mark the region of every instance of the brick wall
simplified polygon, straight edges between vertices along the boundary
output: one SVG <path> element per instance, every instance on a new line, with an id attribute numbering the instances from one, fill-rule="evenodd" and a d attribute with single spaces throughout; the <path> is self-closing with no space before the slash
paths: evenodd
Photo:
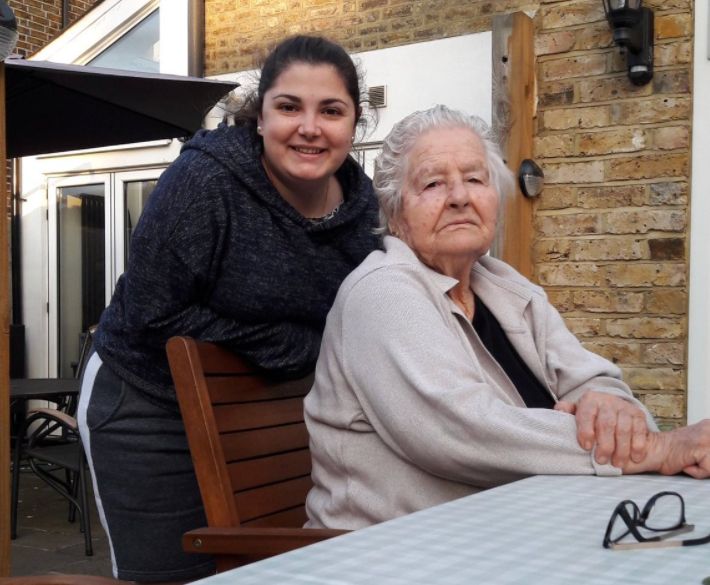
<path id="1" fill-rule="evenodd" d="M 627 80 L 624 61 L 613 45 L 600 0 L 494 0 L 484 1 L 436 0 L 206 0 L 206 73 L 211 74 L 252 68 L 255 55 L 287 34 L 320 33 L 342 43 L 350 51 L 370 50 L 490 29 L 493 14 L 525 10 L 534 17 L 539 102 L 535 138 L 535 156 L 546 172 L 547 187 L 535 207 L 535 279 L 543 285 L 571 328 L 587 347 L 618 363 L 636 394 L 651 408 L 664 427 L 680 424 L 685 418 L 688 267 L 688 226 L 690 115 L 690 66 L 692 50 L 692 0 L 646 0 L 656 15 L 655 77 L 651 84 L 637 88 Z"/>
<path id="2" fill-rule="evenodd" d="M 205 54 L 207 74 L 248 69 L 254 66 L 256 55 L 285 36 L 293 34 L 323 34 L 340 43 L 352 52 L 370 50 L 453 36 L 490 29 L 492 16 L 496 14 L 536 7 L 538 3 L 524 0 L 466 1 L 455 0 L 205 0 L 206 45 Z"/>
<path id="3" fill-rule="evenodd" d="M 49 43 L 62 32 L 62 20 L 63 0 L 7 0 L 9 5 L 14 11 L 18 24 L 19 37 L 16 52 L 24 57 L 28 57 Z M 103 0 L 68 0 L 69 14 L 69 26 Z"/>
<path id="4" fill-rule="evenodd" d="M 655 10 L 655 77 L 650 84 L 636 88 L 626 78 L 625 63 L 612 43 L 600 2 L 591 0 L 542 3 L 537 19 L 536 50 L 538 61 L 539 110 L 535 146 L 536 156 L 543 164 L 549 184 L 536 209 L 536 274 L 574 332 L 593 350 L 620 364 L 635 392 L 667 425 L 677 424 L 685 418 L 688 268 L 688 193 L 690 154 L 690 66 L 692 50 L 692 6 L 690 0 L 651 0 L 644 3 Z"/>

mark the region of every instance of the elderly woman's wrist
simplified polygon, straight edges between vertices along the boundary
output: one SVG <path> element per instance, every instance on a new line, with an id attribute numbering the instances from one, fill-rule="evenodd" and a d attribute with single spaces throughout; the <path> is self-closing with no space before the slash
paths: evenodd
<path id="1" fill-rule="evenodd" d="M 623 474 L 634 474 L 650 472 L 663 472 L 662 470 L 670 449 L 670 445 L 673 441 L 672 432 L 649 432 L 646 438 L 646 453 L 644 458 L 637 462 L 630 459 L 622 468 Z"/>
<path id="2" fill-rule="evenodd" d="M 710 421 L 706 420 L 686 427 L 677 428 L 670 431 L 649 433 L 648 437 L 649 445 L 646 458 L 638 463 L 629 462 L 623 469 L 623 473 L 657 472 L 666 475 L 676 474 L 692 466 L 699 466 L 710 472 Z"/>

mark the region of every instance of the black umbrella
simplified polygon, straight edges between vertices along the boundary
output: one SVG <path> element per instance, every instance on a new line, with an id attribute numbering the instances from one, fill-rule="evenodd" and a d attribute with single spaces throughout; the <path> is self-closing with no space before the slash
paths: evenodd
<path id="1" fill-rule="evenodd" d="M 192 135 L 199 128 L 205 115 L 220 98 L 236 87 L 237 83 L 171 75 L 124 71 L 94 67 L 10 59 L 5 61 L 6 87 L 6 145 L 8 158 Z"/>

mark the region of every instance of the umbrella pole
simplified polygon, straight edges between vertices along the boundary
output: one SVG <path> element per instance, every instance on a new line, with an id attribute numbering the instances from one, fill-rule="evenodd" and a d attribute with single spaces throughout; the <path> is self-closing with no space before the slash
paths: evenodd
<path id="1" fill-rule="evenodd" d="M 0 60 L 0 210 L 2 214 L 0 218 L 0 479 L 0 577 L 9 576 L 10 569 L 10 424 L 9 359 L 9 302 L 8 225 L 7 170 L 5 118 L 5 64 Z"/>

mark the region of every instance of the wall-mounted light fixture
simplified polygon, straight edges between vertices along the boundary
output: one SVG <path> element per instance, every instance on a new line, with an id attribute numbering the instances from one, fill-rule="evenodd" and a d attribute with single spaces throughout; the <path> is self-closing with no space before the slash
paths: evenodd
<path id="1" fill-rule="evenodd" d="M 536 197 L 542 192 L 544 184 L 544 174 L 541 168 L 531 159 L 524 159 L 519 166 L 518 179 L 521 191 L 527 197 Z"/>
<path id="2" fill-rule="evenodd" d="M 612 29 L 615 44 L 626 49 L 628 76 L 632 83 L 636 85 L 643 85 L 649 82 L 653 77 L 654 12 L 650 9 L 642 6 L 642 0 L 602 0 L 607 18 Z"/>
<path id="3" fill-rule="evenodd" d="M 0 61 L 4 61 L 13 51 L 18 40 L 17 23 L 13 11 L 4 0 L 0 0 Z"/>

